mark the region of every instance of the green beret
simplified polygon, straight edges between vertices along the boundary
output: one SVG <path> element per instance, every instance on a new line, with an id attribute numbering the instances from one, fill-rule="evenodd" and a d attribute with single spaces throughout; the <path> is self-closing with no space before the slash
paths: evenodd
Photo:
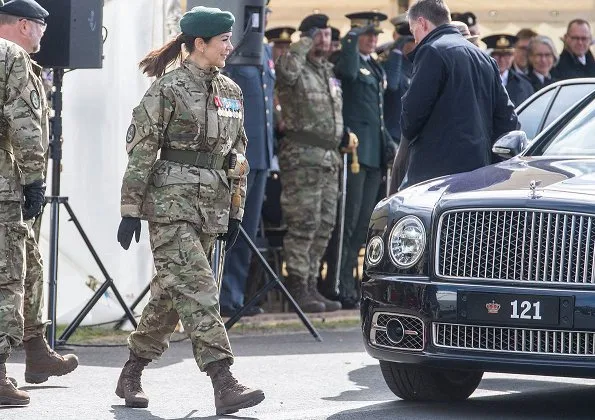
<path id="1" fill-rule="evenodd" d="M 191 9 L 184 14 L 180 21 L 180 26 L 182 33 L 192 36 L 204 38 L 209 38 L 223 33 L 230 32 L 235 21 L 235 19 L 232 13 L 216 8 L 200 6 Z"/>

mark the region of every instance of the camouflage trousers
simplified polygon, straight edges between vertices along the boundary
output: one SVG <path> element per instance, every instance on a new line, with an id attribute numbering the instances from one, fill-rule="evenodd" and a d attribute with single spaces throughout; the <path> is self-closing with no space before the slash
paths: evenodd
<path id="1" fill-rule="evenodd" d="M 179 320 L 190 337 L 195 359 L 201 371 L 205 371 L 206 365 L 217 360 L 230 359 L 233 363 L 233 356 L 225 328 L 219 312 L 219 291 L 213 276 L 208 256 L 215 238 L 213 234 L 202 233 L 190 223 L 181 221 L 169 224 L 149 222 L 150 241 L 156 269 L 156 274 L 150 284 L 151 293 L 150 300 L 144 309 L 136 331 L 131 334 L 128 340 L 129 348 L 139 357 L 150 359 L 158 359 L 168 347 L 170 338 Z"/>
<path id="2" fill-rule="evenodd" d="M 306 282 L 310 279 L 318 279 L 320 261 L 325 251 L 335 224 L 336 216 L 339 185 L 337 167 L 292 167 L 282 169 L 282 181 L 281 204 L 283 217 L 287 225 L 287 232 L 284 238 L 284 258 L 288 275 Z"/>
<path id="3" fill-rule="evenodd" d="M 27 235 L 27 227 L 21 222 L 0 222 L 0 354 L 10 354 L 13 349 L 22 343 L 24 322 L 22 311 L 23 305 L 25 266 L 25 239 Z M 0 209 L 4 210 L 6 206 L 0 204 Z M 20 213 L 20 203 L 16 203 L 19 207 Z"/>
<path id="4" fill-rule="evenodd" d="M 43 294 L 44 290 L 42 258 L 39 249 L 38 242 L 41 219 L 39 216 L 34 223 L 28 222 L 29 230 L 25 243 L 26 264 L 24 287 L 24 304 L 23 308 L 24 324 L 24 332 L 23 341 L 27 341 L 34 337 L 43 335 L 45 326 L 43 322 Z"/>

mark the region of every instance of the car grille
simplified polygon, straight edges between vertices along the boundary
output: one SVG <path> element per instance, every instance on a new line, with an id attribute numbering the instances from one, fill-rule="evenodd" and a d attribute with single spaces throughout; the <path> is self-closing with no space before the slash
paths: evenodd
<path id="1" fill-rule="evenodd" d="M 595 358 L 595 332 L 583 332 L 537 329 L 480 326 L 442 323 L 433 323 L 432 329 L 434 345 L 440 347 L 481 351 L 540 354 L 559 355 L 590 356 Z"/>
<path id="2" fill-rule="evenodd" d="M 545 284 L 595 285 L 595 223 L 594 216 L 535 210 L 482 210 L 450 211 L 443 214 L 440 219 L 436 244 L 436 271 L 439 276 L 455 279 L 459 278 L 523 282 Z"/>
<path id="3" fill-rule="evenodd" d="M 386 312 L 375 312 L 372 318 L 372 324 L 370 334 L 370 341 L 373 346 L 393 349 L 419 351 L 423 350 L 425 342 L 424 339 L 424 325 L 422 320 L 414 316 L 404 315 Z M 405 332 L 402 341 L 396 343 L 389 338 L 387 331 L 387 324 L 394 319 L 400 321 Z"/>

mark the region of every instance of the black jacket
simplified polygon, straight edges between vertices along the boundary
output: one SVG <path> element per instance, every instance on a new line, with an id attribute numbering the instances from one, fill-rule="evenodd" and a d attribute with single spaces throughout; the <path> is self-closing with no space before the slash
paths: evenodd
<path id="1" fill-rule="evenodd" d="M 518 122 L 514 107 L 502 85 L 496 62 L 486 54 L 465 39 L 454 26 L 444 24 L 435 29 L 422 40 L 410 56 L 415 66 L 409 89 L 403 97 L 403 109 L 401 117 L 402 135 L 409 140 L 409 156 L 407 170 L 402 188 L 436 177 L 473 170 L 491 163 L 492 159 L 491 149 L 494 141 L 503 134 L 516 129 Z"/>
<path id="2" fill-rule="evenodd" d="M 511 100 L 515 107 L 519 105 L 525 100 L 531 96 L 534 92 L 533 86 L 529 80 L 525 75 L 520 75 L 512 69 L 510 69 L 508 75 L 508 80 L 506 85 L 506 89 L 509 96 Z"/>
<path id="3" fill-rule="evenodd" d="M 551 75 L 550 74 L 550 78 L 544 78 L 544 79 L 543 83 L 534 72 L 535 71 L 531 71 L 528 76 L 528 78 L 532 85 L 535 92 L 536 92 L 543 88 L 544 87 L 549 85 L 557 81 L 559 80 L 557 79 Z"/>
<path id="4" fill-rule="evenodd" d="M 559 61 L 555 68 L 551 72 L 553 77 L 558 80 L 562 80 L 574 78 L 595 77 L 595 61 L 592 54 L 589 50 L 586 55 L 586 65 L 584 65 L 570 52 L 565 50 L 561 53 Z"/>

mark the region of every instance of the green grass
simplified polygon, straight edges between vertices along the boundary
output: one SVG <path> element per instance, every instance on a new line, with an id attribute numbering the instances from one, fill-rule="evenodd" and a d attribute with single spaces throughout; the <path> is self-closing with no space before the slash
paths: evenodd
<path id="1" fill-rule="evenodd" d="M 79 326 L 69 338 L 67 343 L 71 344 L 102 345 L 100 344 L 119 345 L 126 345 L 128 336 L 131 331 L 114 330 L 111 326 L 108 325 L 104 326 Z M 297 320 L 287 321 L 271 321 L 264 323 L 257 322 L 253 323 L 248 321 L 238 323 L 229 331 L 229 335 L 257 335 L 276 334 L 300 332 L 309 332 L 298 318 Z M 321 331 L 327 331 L 358 328 L 360 324 L 359 319 L 343 319 L 342 318 L 321 320 L 315 319 L 311 321 L 315 328 Z M 185 333 L 175 333 L 172 337 L 172 341 L 177 341 L 186 337 Z M 65 325 L 59 325 L 56 333 L 56 337 L 60 336 L 66 327 Z"/>

